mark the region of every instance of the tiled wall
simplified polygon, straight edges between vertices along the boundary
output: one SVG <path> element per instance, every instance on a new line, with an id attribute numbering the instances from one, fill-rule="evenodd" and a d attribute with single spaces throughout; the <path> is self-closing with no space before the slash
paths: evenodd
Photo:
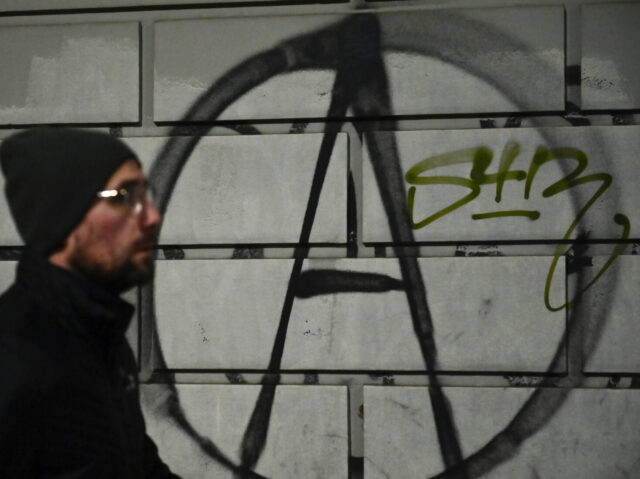
<path id="1" fill-rule="evenodd" d="M 279 2 L 125 1 L 21 0 L 0 5 L 0 139 L 26 126 L 67 124 L 102 130 L 122 138 L 138 153 L 158 193 L 164 217 L 153 284 L 127 295 L 137 306 L 138 320 L 128 334 L 141 364 L 142 402 L 149 430 L 165 460 L 183 477 L 355 478 L 639 478 L 640 362 L 639 303 L 640 173 L 640 4 L 573 0 L 394 1 L 283 5 Z M 22 245 L 4 202 L 0 202 L 0 289 L 9 286 Z"/>

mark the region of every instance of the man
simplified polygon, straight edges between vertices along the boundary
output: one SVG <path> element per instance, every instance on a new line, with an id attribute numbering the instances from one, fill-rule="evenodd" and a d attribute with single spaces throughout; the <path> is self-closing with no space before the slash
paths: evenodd
<path id="1" fill-rule="evenodd" d="M 72 129 L 42 128 L 18 133 L 4 140 L 0 146 L 0 162 L 5 178 L 5 193 L 17 228 L 26 246 L 18 265 L 15 283 L 0 298 L 0 478 L 13 478 L 176 478 L 159 458 L 153 441 L 147 436 L 139 402 L 135 360 L 124 336 L 134 308 L 119 298 L 120 293 L 153 277 L 152 251 L 162 217 L 147 197 L 147 183 L 135 154 L 121 142 L 105 134 Z"/>

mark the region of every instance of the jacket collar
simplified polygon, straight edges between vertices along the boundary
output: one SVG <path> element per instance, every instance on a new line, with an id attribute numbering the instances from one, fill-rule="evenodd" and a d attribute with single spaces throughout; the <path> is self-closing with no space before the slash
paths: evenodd
<path id="1" fill-rule="evenodd" d="M 67 270 L 51 264 L 48 259 L 29 249 L 25 249 L 17 267 L 17 283 L 25 286 L 28 293 L 36 303 L 55 314 L 63 326 L 83 334 L 87 334 L 99 340 L 114 334 L 123 334 L 130 322 L 134 307 L 106 289 Z"/>

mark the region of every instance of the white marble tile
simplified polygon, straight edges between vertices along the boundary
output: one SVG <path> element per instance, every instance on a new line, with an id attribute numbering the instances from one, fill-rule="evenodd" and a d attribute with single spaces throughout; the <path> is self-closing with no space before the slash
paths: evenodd
<path id="1" fill-rule="evenodd" d="M 383 12 L 376 14 L 382 53 L 394 114 L 425 114 L 533 110 L 560 110 L 564 108 L 563 68 L 564 60 L 564 29 L 562 7 L 533 7 L 525 8 L 438 10 Z M 218 18 L 159 22 L 156 26 L 155 61 L 155 120 L 174 121 L 181 119 L 191 105 L 216 81 L 238 64 L 285 41 L 349 19 L 352 23 L 345 29 L 360 37 L 370 37 L 369 48 L 375 48 L 375 31 L 357 24 L 356 15 L 299 15 L 285 16 Z M 244 119 L 322 117 L 327 115 L 335 73 L 326 65 L 337 61 L 334 55 L 317 65 L 305 65 L 306 69 L 260 78 L 265 82 L 244 93 L 222 113 L 221 119 Z M 345 42 L 348 35 L 331 32 L 311 42 L 344 51 L 351 49 Z M 290 61 L 298 56 L 312 57 L 315 52 L 308 54 L 296 46 L 286 53 Z M 352 49 L 360 59 L 376 52 Z M 338 45 L 331 44 L 337 37 Z"/>
<path id="2" fill-rule="evenodd" d="M 640 52 L 636 47 L 640 39 L 638 27 L 640 23 L 640 6 L 635 2 L 613 4 L 609 2 L 600 4 L 582 5 L 581 18 L 582 57 L 581 64 L 581 82 L 582 108 L 586 110 L 613 109 L 640 109 Z"/>
<path id="3" fill-rule="evenodd" d="M 220 77 L 241 62 L 262 51 L 274 47 L 285 39 L 310 32 L 339 20 L 340 16 L 332 15 L 275 16 L 218 18 L 156 22 L 155 27 L 154 115 L 156 121 L 179 121 L 197 98 L 202 94 Z M 264 83 L 245 93 L 222 113 L 220 119 L 279 118 L 325 116 L 328 109 L 334 73 L 324 69 L 313 71 L 301 71 L 265 79 Z"/>
<path id="4" fill-rule="evenodd" d="M 255 468 L 256 472 L 270 478 L 280 477 L 308 479 L 347 479 L 348 438 L 347 389 L 342 386 L 279 386 L 276 391 L 264 450 Z M 209 439 L 235 464 L 239 464 L 242 439 L 260 390 L 260 386 L 234 385 L 179 385 L 177 388 L 181 405 L 189 421 L 200 435 Z M 181 477 L 233 479 L 233 475 L 218 463 L 204 455 L 195 442 L 161 412 L 166 390 L 162 385 L 147 385 L 142 387 L 142 401 L 148 432 L 158 445 L 161 458 Z"/>
<path id="5" fill-rule="evenodd" d="M 544 285 L 551 258 L 530 257 L 526 258 L 432 258 L 419 260 L 435 331 L 434 336 L 441 370 L 499 370 L 545 371 L 564 331 L 564 312 L 551 313 L 544 306 Z M 414 330 L 405 291 L 391 291 L 382 293 L 342 293 L 295 300 L 283 362 L 290 369 L 321 368 L 338 369 L 419 370 L 425 368 Z M 399 264 L 396 259 L 372 259 L 368 260 L 318 260 L 307 263 L 306 268 L 373 273 L 401 280 Z M 562 304 L 564 296 L 564 268 L 561 264 L 554 277 L 552 300 L 553 304 Z"/>
<path id="6" fill-rule="evenodd" d="M 168 261 L 156 261 L 155 303 L 158 332 L 167 366 L 177 368 L 223 368 L 227 369 L 250 368 L 267 368 L 293 261 L 289 260 L 193 260 Z"/>
<path id="7" fill-rule="evenodd" d="M 135 22 L 121 23 L 95 23 L 58 25 L 0 26 L 0 63 L 5 66 L 0 72 L 0 83 L 4 86 L 0 92 L 0 124 L 80 123 L 136 122 L 139 118 L 139 25 Z"/>
<path id="8" fill-rule="evenodd" d="M 581 317 L 577 318 L 594 334 L 593 343 L 589 342 L 583 345 L 586 372 L 625 373 L 636 373 L 640 371 L 640 341 L 635 333 L 638 323 L 637 313 L 640 309 L 640 298 L 638 297 L 637 286 L 640 280 L 640 257 L 633 255 L 624 255 L 618 257 L 613 264 L 603 275 L 583 296 L 587 306 L 581 309 Z M 604 269 L 610 257 L 607 256 L 597 256 L 591 259 L 592 265 L 586 269 L 590 278 Z"/>
<path id="9" fill-rule="evenodd" d="M 264 135 L 204 137 L 200 141 L 181 172 L 166 212 L 160 238 L 161 243 L 170 244 L 295 243 L 299 240 L 320 147 L 323 137 L 320 133 L 294 135 Z M 346 216 L 348 155 L 346 134 L 340 134 L 337 139 L 323 185 L 311 234 L 311 242 L 346 243 Z M 131 138 L 125 140 L 139 155 L 147 171 L 168 138 Z"/>
<path id="10" fill-rule="evenodd" d="M 616 213 L 622 213 L 629 219 L 631 237 L 640 234 L 640 212 L 636 206 L 640 198 L 636 186 L 640 180 L 640 172 L 634 163 L 640 151 L 640 128 L 636 126 L 616 127 L 576 127 L 418 131 L 396 133 L 401 169 L 405 176 L 403 196 L 415 228 L 413 232 L 416 241 L 556 240 L 567 237 L 575 238 L 581 230 L 588 233 L 591 239 L 619 239 L 624 229 L 616 222 Z M 386 242 L 392 239 L 386 215 L 374 175 L 369 150 L 365 148 L 363 172 L 363 238 L 365 242 Z M 511 179 L 506 179 L 498 198 L 497 175 L 505 152 L 513 157 Z M 485 170 L 486 177 L 475 185 L 471 178 L 474 161 L 483 154 L 492 161 Z M 533 173 L 530 166 L 540 147 L 563 159 L 552 159 Z M 520 212 L 520 216 L 484 217 L 480 215 L 508 211 Z M 576 183 L 567 188 L 560 181 L 577 171 Z M 413 210 L 408 209 L 411 188 L 414 195 Z M 579 161 L 584 162 L 584 169 L 578 172 Z M 530 177 L 530 191 L 527 199 L 526 188 Z M 579 219 L 578 227 L 573 226 L 575 219 Z"/>
<path id="11" fill-rule="evenodd" d="M 419 260 L 433 321 L 440 369 L 476 371 L 546 371 L 564 332 L 564 311 L 548 312 L 544 302 L 544 287 L 551 261 L 549 257 L 435 258 Z M 156 312 L 161 343 L 168 366 L 176 368 L 267 368 L 294 260 L 181 260 L 157 262 Z M 423 370 L 424 364 L 413 328 L 406 295 L 402 290 L 376 293 L 350 292 L 294 299 L 282 363 L 283 369 Z M 304 269 L 361 272 L 401 279 L 398 260 L 392 259 L 323 260 L 305 260 Z M 564 263 L 560 262 L 551 283 L 550 303 L 556 307 L 564 302 Z"/>
<path id="12" fill-rule="evenodd" d="M 522 444 L 513 450 L 513 456 L 500 463 L 488 461 L 497 465 L 481 477 L 492 479 L 539 477 L 578 477 L 588 479 L 636 477 L 640 472 L 637 450 L 640 442 L 635 425 L 640 415 L 640 396 L 634 390 L 573 389 L 559 408 L 553 408 L 552 403 L 564 393 L 555 389 L 537 411 L 525 411 L 516 422 L 518 430 L 525 430 L 524 423 L 528 421 L 532 424 L 554 412 L 535 435 L 524 433 Z M 407 387 L 370 387 L 365 387 L 365 479 L 393 477 L 398 478 L 432 477 L 444 469 L 427 388 Z M 470 388 L 443 388 L 444 393 L 450 403 L 463 456 L 467 457 L 476 452 L 508 425 L 534 390 L 526 388 Z"/>
<path id="13" fill-rule="evenodd" d="M 380 14 L 381 41 L 385 49 L 385 66 L 388 73 L 393 110 L 399 114 L 428 114 L 504 112 L 564 109 L 564 20 L 562 7 L 528 7 L 442 10 L 400 12 Z"/>

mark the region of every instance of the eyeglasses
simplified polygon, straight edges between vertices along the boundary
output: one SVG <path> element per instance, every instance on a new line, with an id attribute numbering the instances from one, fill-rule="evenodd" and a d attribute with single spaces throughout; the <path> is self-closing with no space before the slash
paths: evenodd
<path id="1" fill-rule="evenodd" d="M 106 199 L 115 204 L 120 206 L 128 212 L 132 212 L 136 214 L 140 214 L 146 204 L 154 204 L 152 192 L 147 186 L 147 184 L 139 181 L 126 182 L 118 188 L 99 191 L 96 195 L 100 198 Z"/>

